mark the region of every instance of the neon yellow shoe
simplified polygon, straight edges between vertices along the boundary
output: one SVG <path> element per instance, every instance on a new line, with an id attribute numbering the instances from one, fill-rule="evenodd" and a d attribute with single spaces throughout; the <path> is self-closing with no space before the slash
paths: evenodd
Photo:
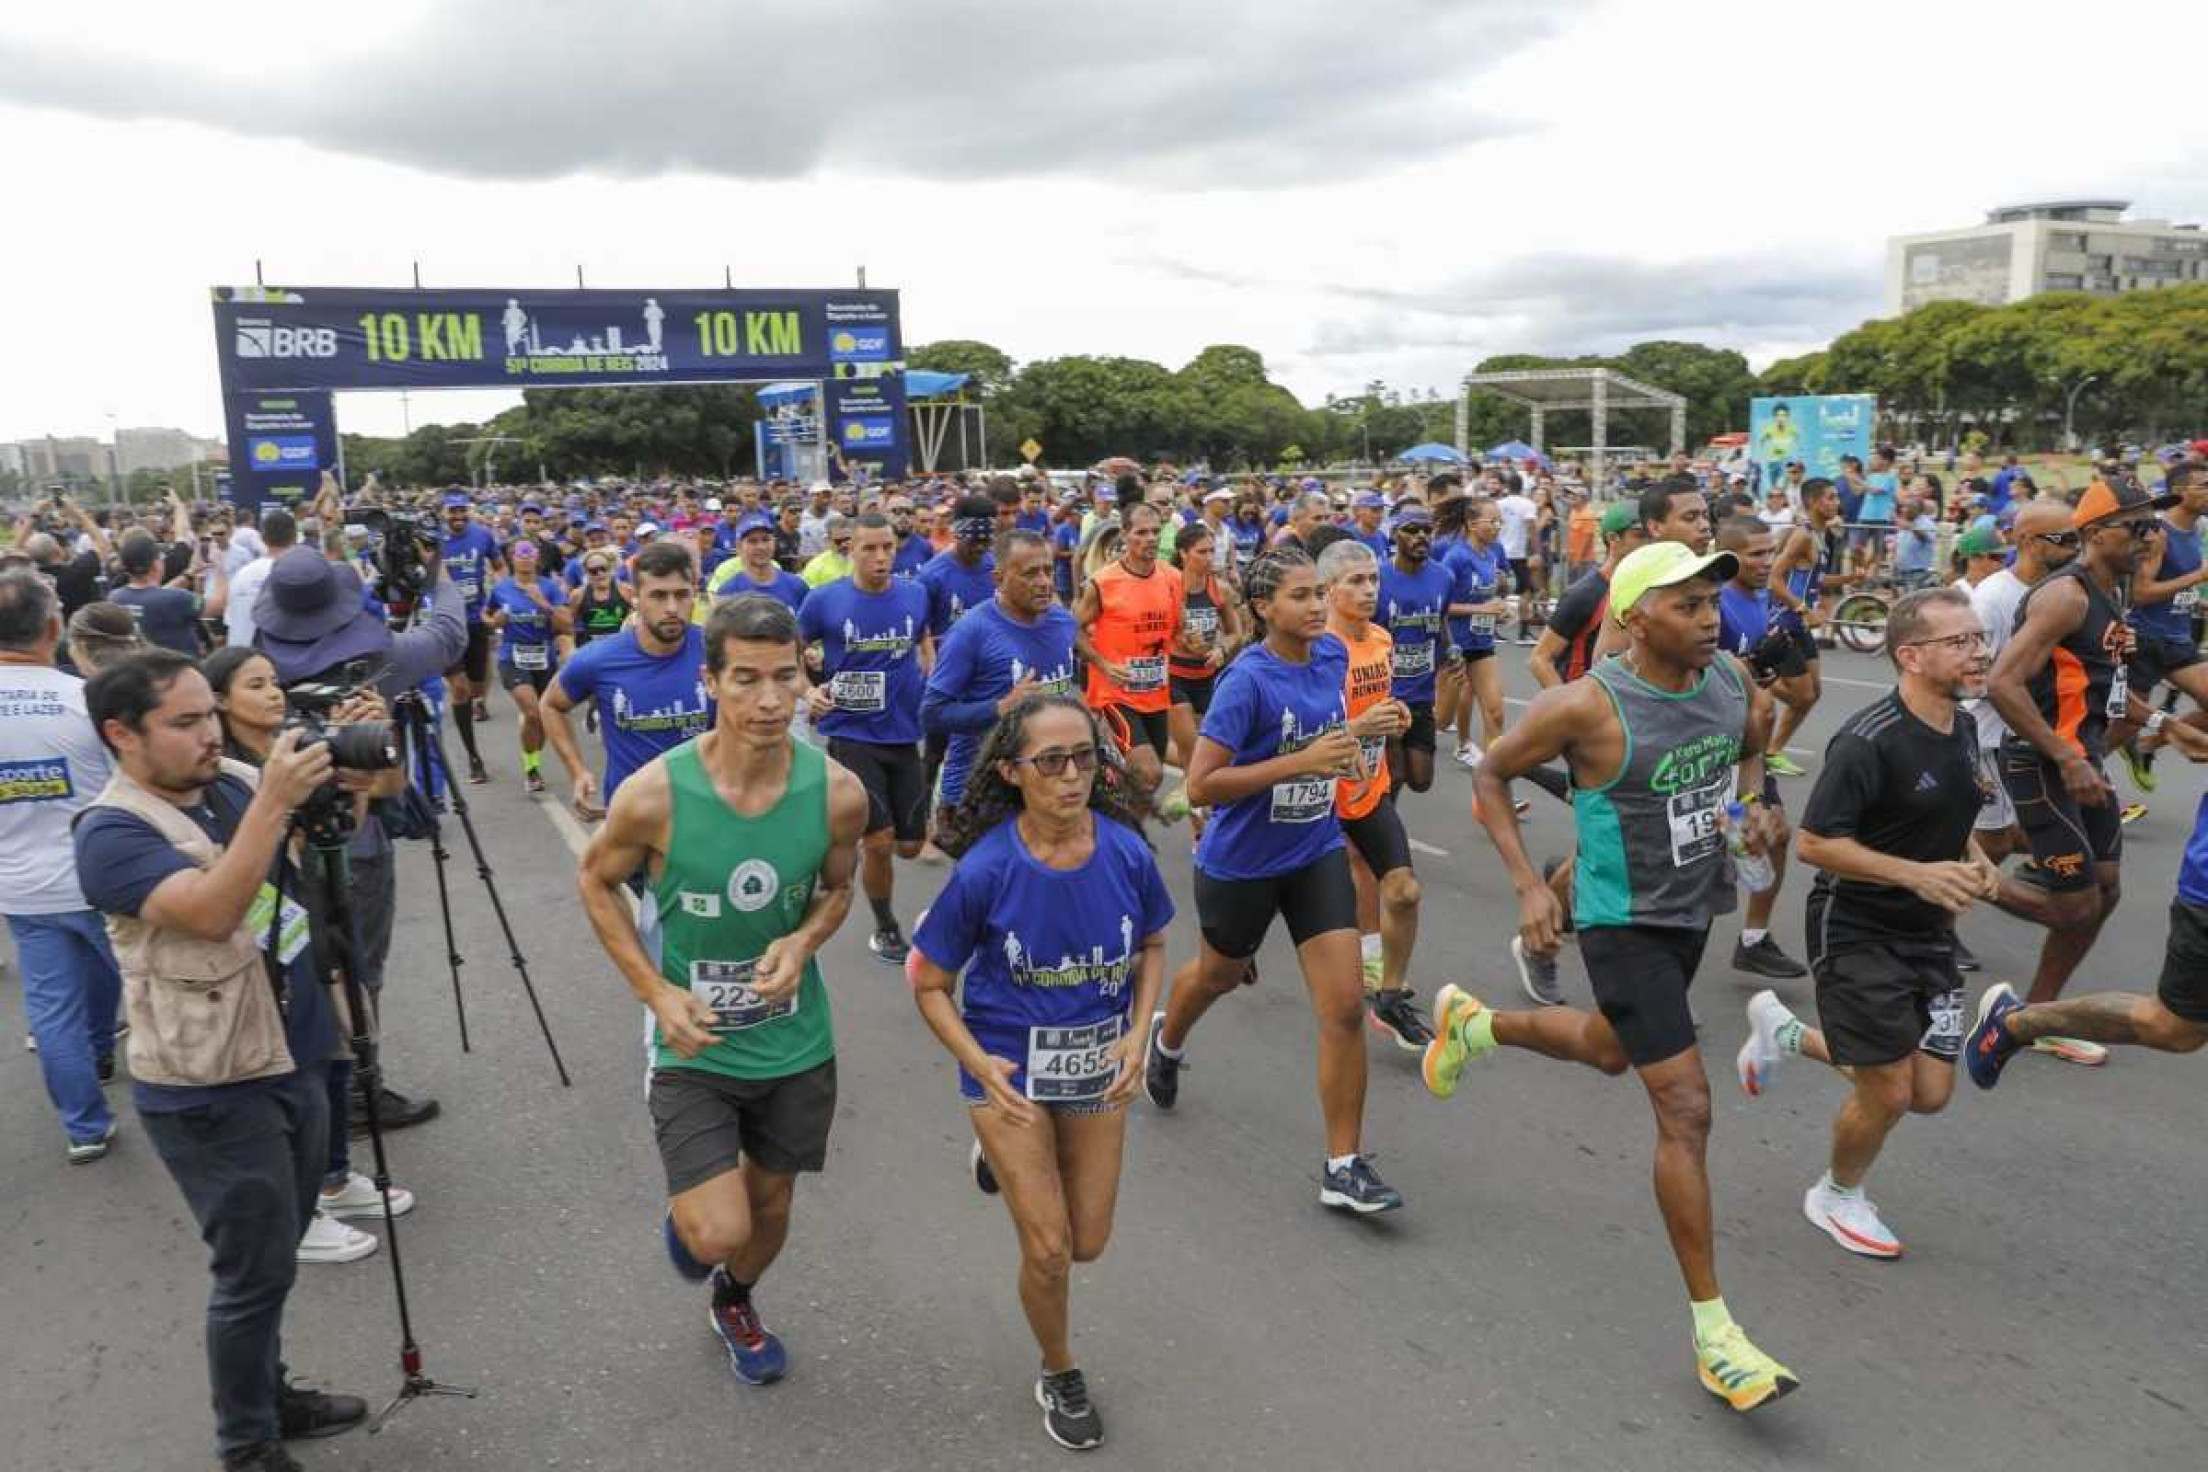
<path id="1" fill-rule="evenodd" d="M 1744 1414 L 1800 1388 L 1800 1378 L 1754 1346 L 1737 1324 L 1729 1324 L 1707 1339 L 1696 1339 L 1699 1380 L 1705 1389 Z"/>
<path id="2" fill-rule="evenodd" d="M 1782 752 L 1767 752 L 1765 756 L 1765 770 L 1774 776 L 1796 778 L 1805 775 L 1805 769 Z"/>
<path id="3" fill-rule="evenodd" d="M 1428 1090 L 1440 1099 L 1453 1096 L 1465 1065 L 1495 1049 L 1491 1017 L 1478 999 L 1451 983 L 1439 988 L 1432 1011 L 1433 1040 L 1426 1045 L 1422 1060 L 1422 1075 Z"/>

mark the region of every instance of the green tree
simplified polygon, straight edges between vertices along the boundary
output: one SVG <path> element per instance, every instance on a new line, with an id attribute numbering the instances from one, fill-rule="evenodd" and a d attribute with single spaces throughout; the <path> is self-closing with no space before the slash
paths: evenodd
<path id="1" fill-rule="evenodd" d="M 974 340 L 951 339 L 921 345 L 908 350 L 906 361 L 909 368 L 934 372 L 970 374 L 980 397 L 987 402 L 1010 386 L 1014 376 L 1014 361 L 996 346 Z"/>

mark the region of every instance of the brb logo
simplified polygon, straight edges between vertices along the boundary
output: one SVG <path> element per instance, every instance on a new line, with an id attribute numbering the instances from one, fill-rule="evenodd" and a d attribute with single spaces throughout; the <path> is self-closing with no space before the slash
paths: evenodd
<path id="1" fill-rule="evenodd" d="M 339 354 L 337 329 L 326 327 L 295 327 L 276 324 L 268 319 L 239 318 L 236 324 L 233 349 L 239 358 L 334 358 Z"/>

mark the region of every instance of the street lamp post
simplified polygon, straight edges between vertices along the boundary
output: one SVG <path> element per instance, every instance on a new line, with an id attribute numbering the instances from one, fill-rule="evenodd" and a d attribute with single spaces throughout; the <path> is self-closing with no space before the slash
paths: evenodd
<path id="1" fill-rule="evenodd" d="M 2083 378 L 2069 390 L 2066 400 L 2064 428 L 2064 449 L 2074 454 L 2076 447 L 2076 439 L 2072 426 L 2075 402 L 2080 392 L 2090 384 L 2097 381 L 2100 375 L 2095 374 Z"/>

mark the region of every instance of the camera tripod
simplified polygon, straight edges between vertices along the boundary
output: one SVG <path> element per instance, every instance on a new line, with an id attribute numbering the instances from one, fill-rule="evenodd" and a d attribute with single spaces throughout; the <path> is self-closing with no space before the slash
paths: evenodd
<path id="1" fill-rule="evenodd" d="M 456 942 L 446 867 L 450 855 L 445 846 L 438 811 L 437 777 L 441 776 L 444 794 L 460 824 L 509 951 L 509 960 L 518 976 L 563 1087 L 572 1086 L 495 881 L 495 877 L 471 819 L 468 805 L 446 757 L 438 727 L 420 691 L 408 691 L 391 702 L 399 734 L 402 767 L 430 816 L 429 834 L 462 1052 L 472 1052 L 460 976 L 465 961 Z"/>

